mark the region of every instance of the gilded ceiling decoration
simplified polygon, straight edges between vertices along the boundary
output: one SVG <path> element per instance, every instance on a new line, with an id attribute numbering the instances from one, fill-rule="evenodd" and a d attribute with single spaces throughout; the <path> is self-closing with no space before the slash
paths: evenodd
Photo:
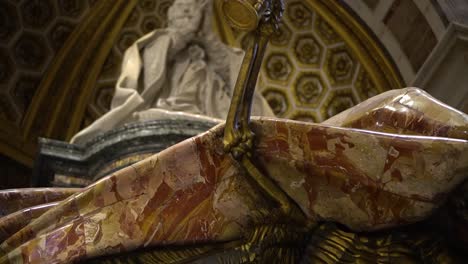
<path id="1" fill-rule="evenodd" d="M 382 84 L 382 80 L 372 77 L 363 61 L 361 51 L 354 49 L 355 41 L 352 36 L 349 36 L 350 30 L 336 18 L 337 14 L 327 14 L 325 1 L 311 0 L 307 1 L 299 0 L 287 0 L 287 8 L 279 32 L 271 39 L 259 81 L 259 88 L 270 104 L 278 117 L 308 121 L 320 122 L 366 99 L 386 90 L 399 87 L 388 83 Z M 232 31 L 230 42 L 235 45 L 244 46 L 247 41 L 244 35 Z M 348 34 L 339 34 L 339 30 L 346 31 Z M 327 19 L 333 19 L 331 24 Z M 371 69 L 375 76 L 375 69 Z M 363 56 L 371 56 L 370 53 Z"/>

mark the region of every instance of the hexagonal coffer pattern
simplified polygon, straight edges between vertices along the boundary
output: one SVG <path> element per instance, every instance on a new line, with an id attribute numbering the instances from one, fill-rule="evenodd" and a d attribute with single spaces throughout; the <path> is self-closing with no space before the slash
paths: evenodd
<path id="1" fill-rule="evenodd" d="M 314 66 L 318 67 L 321 60 L 321 56 L 323 48 L 321 46 L 312 34 L 305 34 L 303 35 L 299 35 L 296 40 L 294 46 L 294 53 L 296 58 L 302 65 L 309 66 Z"/>
<path id="2" fill-rule="evenodd" d="M 288 98 L 287 94 L 283 91 L 279 89 L 273 88 L 267 88 L 262 94 L 265 98 L 269 104 L 273 111 L 276 116 L 281 117 L 285 116 L 289 109 L 290 104 Z"/>
<path id="3" fill-rule="evenodd" d="M 55 16 L 55 10 L 54 5 L 51 0 L 42 0 L 38 1 L 23 1 L 22 5 L 20 6 L 19 10 L 21 10 L 21 16 L 24 24 L 28 27 L 39 29 L 45 28 L 52 23 Z"/>
<path id="4" fill-rule="evenodd" d="M 356 70 L 357 62 L 353 58 L 349 51 L 343 47 L 335 48 L 329 50 L 327 56 L 327 60 L 326 71 L 332 85 L 350 85 L 354 76 Z"/>
<path id="5" fill-rule="evenodd" d="M 0 38 L 1 42 L 6 42 L 10 41 L 15 34 L 19 31 L 20 24 L 19 19 L 15 6 L 5 1 L 0 1 Z"/>
<path id="6" fill-rule="evenodd" d="M 340 90 L 331 92 L 327 100 L 324 105 L 323 110 L 322 108 L 324 118 L 327 119 L 338 114 L 343 111 L 356 105 L 357 101 L 353 95 L 351 89 L 346 89 L 344 90 Z"/>
<path id="7" fill-rule="evenodd" d="M 59 12 L 65 16 L 76 18 L 80 16 L 84 11 L 86 7 L 86 4 L 84 0 L 58 0 L 59 2 Z"/>
<path id="8" fill-rule="evenodd" d="M 273 53 L 268 56 L 266 62 L 266 69 L 268 77 L 272 80 L 281 82 L 286 83 L 290 78 L 293 72 L 293 67 L 291 62 L 287 55 L 280 53 Z"/>
<path id="9" fill-rule="evenodd" d="M 0 48 L 0 84 L 8 84 L 9 80 L 11 77 L 13 73 L 13 69 L 14 69 L 13 63 L 8 53 L 5 49 Z"/>
<path id="10" fill-rule="evenodd" d="M 14 45 L 14 55 L 19 66 L 31 70 L 41 71 L 43 70 L 50 55 L 49 51 L 47 47 L 46 41 L 41 35 L 34 33 L 25 33 L 20 37 Z"/>
<path id="11" fill-rule="evenodd" d="M 89 1 L 73 0 L 20 0 L 16 1 L 0 1 L 0 38 L 1 54 L 8 54 L 6 60 L 0 59 L 0 68 L 7 67 L 6 69 L 0 69 L 0 81 L 1 89 L 5 94 L 3 107 L 0 114 L 10 119 L 23 117 L 33 98 L 42 77 L 49 63 L 55 56 L 76 26 L 89 10 Z M 18 124 L 20 120 L 11 120 Z"/>
<path id="12" fill-rule="evenodd" d="M 287 18 L 296 29 L 308 29 L 312 26 L 313 20 L 313 13 L 307 5 L 301 1 L 290 1 L 286 10 L 286 14 Z"/>
<path id="13" fill-rule="evenodd" d="M 299 120 L 321 122 L 332 113 L 337 113 L 346 106 L 350 106 L 383 91 L 376 86 L 373 80 L 345 40 L 339 33 L 334 22 L 314 11 L 308 1 L 294 0 L 289 0 L 279 31 L 271 37 L 264 61 L 258 86 L 264 95 L 268 95 L 270 102 L 279 116 Z M 277 109 L 284 109 L 283 97 L 278 94 L 270 92 L 272 86 L 282 92 L 288 100 L 288 110 L 284 112 Z M 342 95 L 331 102 L 329 97 L 339 90 L 350 91 L 352 95 L 357 95 L 352 97 Z M 247 39 L 246 35 L 237 33 L 235 37 L 244 48 Z"/>
<path id="14" fill-rule="evenodd" d="M 294 87 L 294 92 L 297 104 L 301 106 L 312 107 L 317 106 L 326 92 L 327 89 L 319 74 L 313 73 L 305 73 L 298 77 Z"/>

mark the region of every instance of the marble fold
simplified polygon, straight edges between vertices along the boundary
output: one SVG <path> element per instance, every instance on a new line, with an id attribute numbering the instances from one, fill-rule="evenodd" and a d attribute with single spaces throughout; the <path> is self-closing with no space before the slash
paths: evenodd
<path id="1" fill-rule="evenodd" d="M 417 89 L 405 89 L 382 94 L 322 124 L 315 124 L 278 119 L 259 118 L 250 123 L 255 136 L 253 162 L 292 198 L 311 221 L 331 221 L 340 223 L 355 231 L 372 231 L 414 223 L 425 219 L 444 203 L 446 197 L 468 177 L 468 119 L 467 115 L 439 103 L 435 106 L 433 99 Z M 123 169 L 73 194 L 48 210 L 2 242 L 0 246 L 0 263 L 64 263 L 155 246 L 180 245 L 230 241 L 241 237 L 245 231 L 259 225 L 270 223 L 288 223 L 288 216 L 282 214 L 277 205 L 266 197 L 247 180 L 243 167 L 223 149 L 223 123 L 205 133 L 182 142 L 140 162 Z"/>

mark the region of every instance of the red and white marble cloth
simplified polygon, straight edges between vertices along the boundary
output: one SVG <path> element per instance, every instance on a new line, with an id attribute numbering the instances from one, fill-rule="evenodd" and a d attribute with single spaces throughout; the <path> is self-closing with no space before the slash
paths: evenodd
<path id="1" fill-rule="evenodd" d="M 440 103 L 419 89 L 403 89 L 381 94 L 321 124 L 315 124 L 276 119 L 256 119 L 252 121 L 252 129 L 256 135 L 253 159 L 300 207 L 310 219 L 320 221 L 336 221 L 354 230 L 370 231 L 417 221 L 425 218 L 444 202 L 444 197 L 468 177 L 468 116 Z M 0 246 L 0 263 L 62 263 L 158 245 L 170 245 L 229 240 L 239 237 L 244 229 L 254 224 L 269 221 L 267 212 L 278 212 L 246 179 L 242 167 L 228 154 L 223 151 L 222 137 L 223 124 L 203 134 L 185 141 L 136 164 L 123 169 L 75 193 L 57 204 L 52 204 L 36 214 L 29 209 L 0 219 L 0 230 L 4 241 Z"/>

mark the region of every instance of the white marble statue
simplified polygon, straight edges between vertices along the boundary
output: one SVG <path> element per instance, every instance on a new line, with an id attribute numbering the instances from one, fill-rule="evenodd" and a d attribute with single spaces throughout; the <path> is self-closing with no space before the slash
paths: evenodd
<path id="1" fill-rule="evenodd" d="M 73 137 L 72 143 L 80 143 L 86 141 L 98 134 L 127 123 L 158 119 L 177 118 L 210 119 L 220 121 L 226 118 L 232 94 L 244 53 L 240 50 L 229 47 L 222 43 L 213 31 L 211 22 L 212 4 L 211 0 L 175 0 L 174 4 L 168 9 L 168 27 L 164 29 L 158 29 L 144 36 L 135 42 L 125 53 L 122 65 L 122 72 L 116 85 L 110 111 Z M 262 95 L 256 94 L 253 106 L 253 115 L 268 116 L 275 116 Z"/>

